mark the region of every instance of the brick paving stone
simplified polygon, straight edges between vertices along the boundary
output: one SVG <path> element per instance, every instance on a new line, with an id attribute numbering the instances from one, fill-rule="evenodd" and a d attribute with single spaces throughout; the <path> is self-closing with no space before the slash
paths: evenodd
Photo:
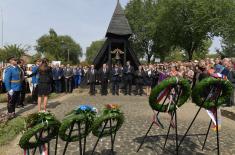
<path id="1" fill-rule="evenodd" d="M 78 94 L 79 93 L 74 93 L 56 102 L 51 102 L 48 109 L 54 113 L 58 119 L 62 120 L 65 115 L 76 107 L 82 104 L 90 104 L 97 107 L 100 112 L 106 103 L 116 103 L 121 105 L 121 109 L 124 113 L 125 117 L 125 121 L 122 127 L 117 133 L 114 150 L 116 155 L 162 155 L 174 153 L 175 147 L 175 130 L 171 130 L 165 151 L 162 150 L 164 143 L 169 123 L 170 118 L 168 114 L 160 114 L 160 118 L 164 125 L 164 129 L 159 129 L 154 125 L 140 151 L 136 153 L 137 149 L 151 122 L 153 113 L 148 103 L 148 97 L 144 96 L 114 96 L 110 95 L 106 96 L 102 96 L 98 95 L 94 96 L 90 96 L 86 93 Z M 203 152 L 201 148 L 204 140 L 204 136 L 188 136 L 182 144 L 180 148 L 180 154 L 185 155 L 195 154 L 199 155 L 216 154 L 216 134 L 214 131 L 210 130 L 206 146 Z M 219 134 L 220 138 L 220 146 L 221 154 L 226 155 L 235 154 L 235 122 L 227 118 L 223 118 L 222 129 Z M 178 127 L 179 139 L 181 139 L 198 108 L 195 104 L 188 102 L 179 109 L 177 113 L 178 119 Z M 203 108 L 188 134 L 197 134 L 206 133 L 210 120 L 205 111 Z M 110 137 L 104 137 L 98 144 L 95 155 L 106 155 L 110 154 Z M 72 155 L 79 154 L 79 142 L 74 142 L 69 144 L 66 155 Z M 90 154 L 97 138 L 90 134 L 87 138 L 86 154 Z M 58 144 L 58 155 L 62 154 L 64 148 L 65 142 L 59 139 Z M 51 141 L 51 154 L 53 154 L 55 141 Z"/>
<path id="2" fill-rule="evenodd" d="M 58 118 L 62 119 L 64 115 L 80 104 L 90 104 L 97 107 L 100 111 L 104 106 L 105 104 L 112 103 L 116 103 L 121 105 L 121 110 L 123 110 L 125 115 L 125 122 L 120 130 L 118 131 L 115 143 L 115 150 L 117 155 L 145 155 L 168 154 L 174 153 L 175 145 L 175 131 L 171 130 L 168 142 L 165 151 L 162 150 L 170 118 L 168 114 L 160 114 L 160 117 L 164 125 L 165 129 L 159 129 L 154 125 L 140 151 L 136 153 L 138 147 L 151 122 L 152 115 L 152 111 L 148 103 L 148 98 L 145 96 L 142 97 L 138 96 L 110 96 L 112 95 L 105 96 L 95 95 L 97 96 L 81 95 L 76 95 L 76 94 L 65 100 L 56 108 L 52 110 Z M 191 136 L 186 138 L 180 149 L 180 154 L 216 154 L 216 133 L 211 130 L 204 151 L 201 151 L 201 146 L 205 136 Z M 222 130 L 220 133 L 220 148 L 222 154 L 234 154 L 235 143 L 234 145 L 235 135 L 234 131 L 235 125 L 233 121 L 223 118 Z M 191 103 L 187 103 L 178 111 L 178 125 L 179 139 L 181 139 L 189 124 L 197 110 L 199 108 Z M 196 133 L 206 133 L 209 123 L 209 118 L 203 109 L 189 133 L 189 134 Z M 99 143 L 96 150 L 96 154 L 107 155 L 105 154 L 110 154 L 110 136 L 102 139 Z M 91 151 L 97 138 L 90 134 L 87 139 L 87 153 L 89 154 Z M 74 154 L 78 153 L 78 142 L 70 143 L 68 149 L 70 154 Z M 59 148 L 59 154 L 62 154 L 64 142 L 59 141 L 62 147 Z"/>

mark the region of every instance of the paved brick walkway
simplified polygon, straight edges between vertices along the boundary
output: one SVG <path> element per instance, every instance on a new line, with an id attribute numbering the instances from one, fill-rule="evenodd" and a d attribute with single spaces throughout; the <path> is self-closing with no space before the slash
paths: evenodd
<path id="1" fill-rule="evenodd" d="M 145 143 L 139 153 L 136 153 L 137 148 L 139 145 L 151 122 L 152 115 L 152 111 L 149 106 L 147 97 L 133 96 L 106 96 L 106 97 L 98 95 L 94 97 L 85 94 L 80 96 L 74 95 L 62 102 L 64 103 L 59 105 L 54 110 L 54 111 L 58 118 L 62 119 L 64 115 L 75 107 L 80 104 L 85 104 L 89 103 L 95 106 L 99 109 L 103 108 L 105 104 L 110 103 L 116 103 L 121 105 L 121 109 L 124 111 L 126 119 L 124 124 L 120 131 L 118 132 L 117 137 L 115 148 L 116 153 L 121 155 L 134 154 L 144 155 L 145 154 L 169 154 L 174 151 L 174 130 L 172 130 L 167 146 L 167 151 L 163 152 L 161 148 L 162 148 L 167 130 L 169 119 L 170 119 L 168 114 L 162 114 L 160 116 L 164 123 L 165 129 L 157 129 L 156 126 L 153 127 Z M 187 137 L 180 150 L 181 154 L 197 153 L 204 154 L 215 154 L 216 152 L 212 150 L 216 147 L 216 134 L 212 131 L 209 136 L 205 151 L 203 153 L 201 150 L 201 144 L 205 138 L 202 136 Z M 220 134 L 221 143 L 221 152 L 224 154 L 235 154 L 235 135 L 234 131 L 235 127 L 235 122 L 224 118 L 223 122 L 223 126 L 222 130 Z M 179 133 L 181 138 L 188 126 L 198 108 L 193 104 L 188 103 L 183 106 L 180 110 L 178 114 L 179 118 Z M 208 127 L 209 123 L 209 119 L 205 111 L 206 110 L 202 110 L 192 129 L 189 134 L 194 133 L 205 133 Z M 103 138 L 99 144 L 97 148 L 97 154 L 109 154 L 110 144 L 110 138 Z M 67 154 L 73 155 L 78 153 L 78 143 L 71 143 L 68 149 L 69 150 Z M 91 151 L 96 139 L 97 138 L 91 135 L 88 137 L 88 141 L 87 152 Z M 65 143 L 60 141 L 59 146 L 59 152 L 63 153 L 62 152 L 64 144 Z"/>
<path id="2" fill-rule="evenodd" d="M 48 109 L 52 111 L 59 119 L 63 119 L 64 115 L 80 104 L 90 104 L 96 106 L 100 111 L 104 106 L 105 104 L 112 103 L 116 103 L 121 105 L 121 109 L 125 112 L 125 123 L 117 134 L 115 145 L 115 150 L 117 155 L 145 155 L 168 154 L 174 153 L 175 146 L 174 135 L 174 130 L 172 130 L 166 147 L 166 151 L 162 150 L 168 126 L 169 120 L 170 119 L 168 114 L 160 114 L 160 117 L 164 125 L 165 129 L 157 129 L 156 126 L 153 127 L 139 153 L 135 153 L 138 147 L 151 122 L 152 115 L 152 111 L 148 104 L 148 98 L 144 96 L 143 97 L 137 96 L 122 96 L 124 95 L 116 96 L 101 96 L 99 95 L 90 97 L 87 93 L 77 94 L 75 93 L 66 97 L 65 97 L 59 101 L 50 103 Z M 180 154 L 190 155 L 191 154 L 216 154 L 215 147 L 216 149 L 216 133 L 211 130 L 208 139 L 205 150 L 201 152 L 201 142 L 202 144 L 205 136 L 191 136 L 186 138 L 180 149 Z M 221 153 L 230 155 L 235 153 L 235 122 L 227 118 L 223 118 L 222 127 L 220 134 L 220 139 Z M 192 119 L 198 108 L 193 104 L 187 103 L 178 111 L 178 125 L 179 139 L 183 135 Z M 191 130 L 189 134 L 196 133 L 205 133 L 209 124 L 209 119 L 204 109 L 202 110 Z M 101 142 L 97 145 L 96 155 L 108 155 L 110 152 L 110 138 L 103 138 Z M 78 142 L 74 142 L 69 144 L 68 150 L 66 154 L 71 155 L 79 154 L 78 149 Z M 97 138 L 90 134 L 87 143 L 87 155 L 91 152 L 93 146 Z M 65 144 L 63 141 L 59 140 L 58 150 L 58 154 L 61 155 Z"/>

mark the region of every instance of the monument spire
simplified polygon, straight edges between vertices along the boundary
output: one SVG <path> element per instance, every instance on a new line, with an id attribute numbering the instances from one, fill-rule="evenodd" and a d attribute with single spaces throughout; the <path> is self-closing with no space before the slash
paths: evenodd
<path id="1" fill-rule="evenodd" d="M 117 4 L 111 20 L 106 34 L 106 38 L 109 34 L 116 35 L 129 35 L 129 37 L 132 33 L 132 31 L 129 24 L 124 12 L 123 8 L 122 8 L 119 0 L 117 0 Z"/>

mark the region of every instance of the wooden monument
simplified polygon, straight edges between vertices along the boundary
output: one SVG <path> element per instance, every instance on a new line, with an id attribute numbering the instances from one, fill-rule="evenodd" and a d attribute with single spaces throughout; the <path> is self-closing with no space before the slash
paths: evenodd
<path id="1" fill-rule="evenodd" d="M 132 34 L 132 31 L 129 24 L 124 12 L 123 8 L 121 6 L 119 1 L 118 1 L 107 31 L 106 34 L 106 38 L 105 42 L 95 58 L 93 63 L 94 63 L 96 69 L 102 68 L 102 64 L 106 63 L 110 67 L 115 64 L 120 64 L 118 65 L 124 66 L 125 65 L 128 60 L 129 62 L 130 60 L 132 67 L 133 65 L 136 70 L 140 64 L 140 63 L 135 53 L 130 46 L 129 39 Z"/>

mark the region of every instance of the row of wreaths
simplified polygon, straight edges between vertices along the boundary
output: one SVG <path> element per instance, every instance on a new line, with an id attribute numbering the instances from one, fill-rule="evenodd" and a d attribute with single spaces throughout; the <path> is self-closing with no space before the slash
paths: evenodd
<path id="1" fill-rule="evenodd" d="M 157 111 L 164 112 L 171 112 L 175 110 L 176 108 L 181 106 L 185 103 L 186 103 L 189 97 L 191 96 L 193 102 L 200 107 L 202 107 L 206 109 L 217 108 L 226 103 L 229 102 L 231 94 L 233 90 L 232 84 L 227 80 L 220 79 L 216 78 L 207 78 L 203 80 L 196 84 L 192 91 L 189 83 L 188 80 L 181 78 L 172 77 L 165 80 L 161 82 L 158 86 L 153 89 L 150 95 L 149 99 L 149 103 L 152 109 Z M 165 96 L 167 96 L 168 92 L 169 94 L 173 93 L 166 90 L 174 90 L 175 95 L 176 93 L 180 91 L 179 99 L 178 100 L 177 105 L 173 104 L 168 105 L 170 104 L 169 103 L 165 105 L 159 104 L 160 100 L 157 99 L 165 92 Z M 218 96 L 218 100 L 214 99 Z"/>
<path id="2" fill-rule="evenodd" d="M 36 113 L 29 115 L 26 119 L 26 130 L 23 134 L 19 142 L 20 147 L 23 149 L 30 149 L 35 148 L 49 142 L 51 140 L 60 137 L 63 141 L 72 142 L 78 141 L 89 135 L 92 132 L 94 136 L 101 137 L 108 136 L 117 132 L 121 127 L 124 121 L 124 115 L 119 109 L 117 105 L 106 105 L 106 107 L 103 111 L 101 115 L 97 116 L 96 113 L 97 110 L 93 107 L 86 105 L 82 105 L 68 114 L 61 122 L 56 119 L 54 115 L 48 112 L 42 112 Z M 109 126 L 109 128 L 104 128 L 104 130 L 100 130 L 103 128 L 103 124 L 109 121 L 113 121 L 113 126 Z M 75 131 L 75 126 L 76 126 L 76 133 L 80 127 L 80 134 L 72 134 L 68 133 Z"/>
<path id="3" fill-rule="evenodd" d="M 83 105 L 73 111 L 65 117 L 61 123 L 50 113 L 45 112 L 43 113 L 38 113 L 30 115 L 26 120 L 26 130 L 20 140 L 19 144 L 21 148 L 26 149 L 30 149 L 44 144 L 48 142 L 58 136 L 64 141 L 71 142 L 78 141 L 87 136 L 92 132 L 94 136 L 101 137 L 108 136 L 118 131 L 122 125 L 124 121 L 124 115 L 119 109 L 118 105 L 108 105 L 103 111 L 101 115 L 97 116 L 94 107 Z M 149 98 L 149 103 L 152 109 L 162 112 L 172 112 L 178 107 L 182 106 L 188 99 L 191 95 L 193 102 L 197 104 L 197 105 L 206 109 L 217 108 L 223 104 L 225 104 L 229 101 L 233 88 L 231 84 L 228 80 L 217 79 L 213 78 L 209 78 L 205 79 L 198 83 L 197 83 L 192 92 L 188 80 L 181 78 L 172 77 L 167 79 L 163 81 L 156 87 L 152 91 Z M 161 99 L 158 98 L 169 96 L 176 96 L 177 92 L 179 95 L 175 105 L 169 103 L 165 105 L 160 104 Z M 83 128 L 79 135 L 69 134 L 68 131 L 72 132 L 74 126 L 79 126 L 79 128 Z M 103 124 L 107 124 L 108 121 L 113 121 L 113 126 L 107 128 L 103 128 Z M 216 102 L 214 99 L 216 96 L 220 96 Z"/>

